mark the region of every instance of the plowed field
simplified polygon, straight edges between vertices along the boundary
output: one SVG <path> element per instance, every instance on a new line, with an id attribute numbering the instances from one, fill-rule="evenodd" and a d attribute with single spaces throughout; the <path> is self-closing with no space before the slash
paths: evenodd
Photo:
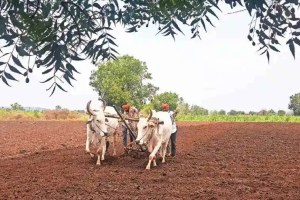
<path id="1" fill-rule="evenodd" d="M 0 199 L 123 199 L 168 199 L 172 200 L 181 199 L 290 199 L 300 200 L 300 124 L 284 123 L 179 123 L 178 138 L 178 153 L 175 159 L 168 158 L 166 164 L 160 164 L 149 171 L 145 170 L 147 158 L 143 157 L 139 159 L 123 155 L 121 141 L 121 137 L 118 138 L 118 157 L 111 157 L 111 148 L 102 166 L 95 166 L 96 161 L 91 159 L 89 155 L 84 153 L 85 137 L 85 122 L 26 122 L 0 122 Z"/>

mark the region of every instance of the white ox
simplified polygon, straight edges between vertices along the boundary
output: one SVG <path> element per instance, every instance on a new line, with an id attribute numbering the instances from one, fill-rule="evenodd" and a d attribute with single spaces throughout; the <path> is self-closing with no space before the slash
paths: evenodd
<path id="1" fill-rule="evenodd" d="M 152 160 L 153 162 L 153 166 L 157 166 L 156 161 L 156 155 L 161 148 L 162 163 L 165 163 L 165 158 L 167 146 L 172 132 L 172 122 L 169 113 L 160 111 L 156 112 L 154 116 L 150 110 L 150 114 L 147 118 L 141 117 L 137 125 L 138 133 L 137 137 L 136 142 L 141 145 L 147 145 L 148 149 L 150 153 L 149 157 L 149 161 L 146 167 L 146 169 L 150 169 L 151 165 Z M 158 119 L 159 121 L 163 121 L 163 124 L 159 124 L 157 120 Z M 151 117 L 153 116 L 154 118 Z"/>
<path id="2" fill-rule="evenodd" d="M 119 122 L 117 118 L 106 118 L 106 123 L 108 131 L 107 143 L 107 147 L 108 149 L 109 143 L 112 143 L 113 145 L 113 156 L 116 156 L 116 147 L 117 131 L 119 128 Z M 117 115 L 117 113 L 113 106 L 106 106 L 104 112 L 106 114 L 110 114 Z"/>
<path id="3" fill-rule="evenodd" d="M 103 102 L 101 105 L 99 101 L 89 101 L 87 105 L 87 112 L 90 116 L 88 123 L 87 121 L 87 125 L 86 152 L 89 153 L 92 157 L 95 155 L 90 152 L 90 144 L 97 146 L 98 144 L 97 153 L 97 165 L 101 165 L 100 158 L 100 153 L 102 162 L 105 158 L 106 149 L 110 142 L 114 143 L 113 144 L 113 155 L 116 155 L 116 150 L 115 146 L 116 142 L 116 132 L 118 128 L 119 124 L 118 123 L 118 119 L 109 119 L 105 118 L 105 113 L 116 114 L 114 108 L 106 105 L 105 100 L 100 100 Z"/>

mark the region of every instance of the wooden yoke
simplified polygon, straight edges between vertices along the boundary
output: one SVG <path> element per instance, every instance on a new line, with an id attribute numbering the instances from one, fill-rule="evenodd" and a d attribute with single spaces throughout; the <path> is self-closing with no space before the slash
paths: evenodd
<path id="1" fill-rule="evenodd" d="M 159 121 L 159 119 L 153 117 L 153 118 L 150 119 L 149 122 L 152 122 L 156 124 L 164 124 L 164 121 Z"/>
<path id="2" fill-rule="evenodd" d="M 139 121 L 139 118 L 133 118 L 129 117 L 126 115 L 123 114 L 121 115 L 124 120 L 137 121 Z M 115 114 L 111 114 L 105 113 L 105 117 L 112 118 L 116 118 L 120 119 L 120 116 Z"/>
<path id="3" fill-rule="evenodd" d="M 139 118 L 135 118 L 129 117 L 126 115 L 123 114 L 121 115 L 124 120 L 135 121 L 139 121 Z M 120 116 L 115 114 L 111 114 L 105 113 L 105 117 L 112 118 L 116 118 L 120 119 Z M 155 118 L 151 118 L 150 121 L 156 123 L 160 124 L 164 124 L 164 121 L 159 121 Z"/>

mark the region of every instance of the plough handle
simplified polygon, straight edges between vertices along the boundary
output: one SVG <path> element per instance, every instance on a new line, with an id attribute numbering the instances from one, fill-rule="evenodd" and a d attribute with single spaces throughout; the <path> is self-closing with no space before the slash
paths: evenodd
<path id="1" fill-rule="evenodd" d="M 130 127 L 129 127 L 124 119 L 121 114 L 117 109 L 115 105 L 113 105 L 114 108 L 121 119 L 122 120 L 129 131 L 129 133 L 134 139 L 135 141 L 136 138 L 133 132 Z"/>

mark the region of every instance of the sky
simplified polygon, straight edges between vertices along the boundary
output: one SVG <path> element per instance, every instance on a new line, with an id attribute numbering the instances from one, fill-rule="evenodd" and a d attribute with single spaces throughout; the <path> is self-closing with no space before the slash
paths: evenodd
<path id="1" fill-rule="evenodd" d="M 258 47 L 253 47 L 247 38 L 249 24 L 251 19 L 247 12 L 242 12 L 234 14 L 228 14 L 231 10 L 223 7 L 223 13 L 218 12 L 219 20 L 213 20 L 216 28 L 209 26 L 208 33 L 202 32 L 202 40 L 196 39 L 190 39 L 191 35 L 189 27 L 181 27 L 185 35 L 178 34 L 175 41 L 170 37 L 156 35 L 157 27 L 142 28 L 138 33 L 127 33 L 118 26 L 112 33 L 116 38 L 120 55 L 128 54 L 146 63 L 149 71 L 153 78 L 152 83 L 160 88 L 159 93 L 166 92 L 175 92 L 191 105 L 198 105 L 210 110 L 218 110 L 223 109 L 227 111 L 233 109 L 247 111 L 258 111 L 262 109 L 288 110 L 289 96 L 300 92 L 300 48 L 296 46 L 296 60 L 290 52 L 287 45 L 283 45 L 280 53 L 272 53 L 270 63 L 268 63 L 266 56 L 261 56 L 257 51 Z M 4 83 L 0 82 L 0 106 L 9 107 L 12 103 L 17 102 L 23 106 L 53 108 L 57 105 L 70 109 L 78 109 L 83 110 L 89 100 L 98 99 L 98 94 L 89 85 L 89 78 L 92 70 L 97 68 L 89 61 L 76 62 L 75 67 L 82 73 L 74 75 L 77 81 L 73 82 L 74 87 L 63 86 L 69 91 L 66 93 L 58 90 L 49 98 L 50 92 L 45 90 L 49 87 L 49 83 L 43 84 L 39 82 L 47 78 L 41 76 L 41 70 L 31 74 L 30 84 L 26 84 L 24 79 L 20 77 L 20 82 L 11 83 L 12 87 L 7 87 Z"/>

